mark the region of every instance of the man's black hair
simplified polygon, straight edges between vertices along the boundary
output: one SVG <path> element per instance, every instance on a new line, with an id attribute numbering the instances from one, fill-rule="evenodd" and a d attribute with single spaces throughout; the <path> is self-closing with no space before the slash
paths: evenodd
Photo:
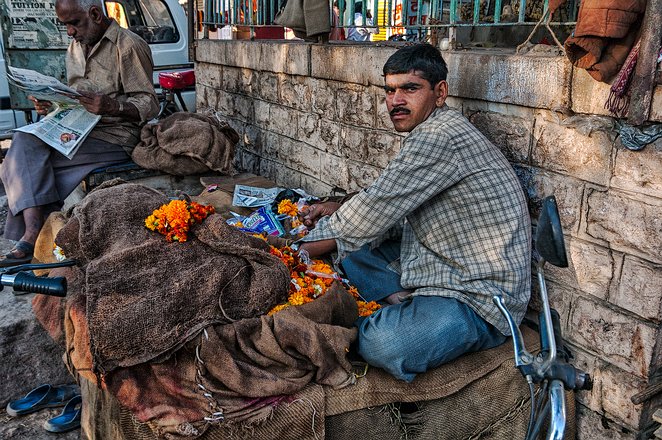
<path id="1" fill-rule="evenodd" d="M 448 68 L 438 48 L 426 43 L 421 43 L 410 46 L 406 46 L 399 49 L 388 59 L 383 68 L 384 76 L 391 74 L 405 74 L 414 71 L 418 73 L 422 78 L 426 80 L 434 87 L 438 82 L 447 78 Z"/>
<path id="2" fill-rule="evenodd" d="M 362 6 L 362 1 L 359 1 L 355 3 L 354 13 L 362 13 L 363 8 L 362 10 L 363 4 Z"/>

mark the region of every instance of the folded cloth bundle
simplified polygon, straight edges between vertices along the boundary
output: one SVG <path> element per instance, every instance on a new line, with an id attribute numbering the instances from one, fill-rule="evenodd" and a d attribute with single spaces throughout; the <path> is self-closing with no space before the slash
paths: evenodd
<path id="1" fill-rule="evenodd" d="M 646 7 L 646 0 L 609 1 L 597 0 L 586 0 L 581 2 L 576 28 L 573 33 L 564 43 L 568 59 L 577 67 L 585 69 L 595 80 L 607 83 L 615 76 L 625 61 L 637 39 L 638 23 Z"/>
<path id="2" fill-rule="evenodd" d="M 228 174 L 232 173 L 232 163 L 234 156 L 235 146 L 239 139 L 238 133 L 228 125 L 211 116 L 201 114 L 185 112 L 178 112 L 155 124 L 146 124 L 141 131 L 141 139 L 132 152 L 131 156 L 135 163 L 146 169 L 153 169 L 176 175 L 184 176 L 212 171 Z"/>

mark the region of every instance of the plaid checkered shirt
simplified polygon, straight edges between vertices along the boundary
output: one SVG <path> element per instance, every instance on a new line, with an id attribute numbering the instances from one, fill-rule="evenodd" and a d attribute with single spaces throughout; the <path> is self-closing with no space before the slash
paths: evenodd
<path id="1" fill-rule="evenodd" d="M 388 165 L 376 181 L 346 202 L 333 215 L 320 219 L 315 228 L 305 237 L 304 242 L 335 238 L 339 259 L 366 244 L 378 245 L 388 231 L 401 227 L 401 247 L 400 270 L 402 287 L 415 291 L 413 295 L 435 295 L 454 298 L 468 305 L 482 317 L 506 335 L 510 334 L 509 327 L 492 300 L 492 295 L 501 294 L 517 323 L 522 321 L 530 295 L 531 269 L 531 229 L 526 200 L 516 174 L 503 154 L 460 113 L 445 105 L 436 110 L 407 136 L 399 153 Z"/>

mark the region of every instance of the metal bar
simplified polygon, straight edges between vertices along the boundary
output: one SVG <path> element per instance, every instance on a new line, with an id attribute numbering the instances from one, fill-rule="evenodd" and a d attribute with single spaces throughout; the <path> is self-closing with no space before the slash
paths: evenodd
<path id="1" fill-rule="evenodd" d="M 450 24 L 452 25 L 456 23 L 457 23 L 457 0 L 450 0 L 449 21 Z"/>
<path id="2" fill-rule="evenodd" d="M 473 19 L 472 21 L 475 25 L 478 24 L 480 15 L 480 0 L 473 0 Z"/>
<path id="3" fill-rule="evenodd" d="M 406 28 L 408 25 L 408 21 L 410 4 L 410 0 L 403 0 L 402 3 L 402 9 L 401 13 L 402 21 L 402 25 Z"/>
<path id="4" fill-rule="evenodd" d="M 525 21 L 526 4 L 526 0 L 520 0 L 519 14 L 518 21 L 520 23 L 524 23 Z"/>
<path id="5" fill-rule="evenodd" d="M 495 5 L 494 19 L 494 23 L 497 24 L 500 22 L 501 16 L 502 4 L 502 0 L 496 0 Z"/>

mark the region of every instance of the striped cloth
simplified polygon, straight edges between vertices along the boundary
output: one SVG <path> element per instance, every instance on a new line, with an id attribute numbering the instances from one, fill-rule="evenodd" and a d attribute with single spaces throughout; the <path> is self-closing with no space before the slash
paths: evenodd
<path id="1" fill-rule="evenodd" d="M 375 182 L 352 198 L 331 216 L 322 218 L 304 241 L 336 239 L 339 259 L 366 244 L 378 245 L 394 227 L 401 227 L 401 283 L 404 288 L 414 290 L 414 295 L 436 295 L 455 298 L 473 308 L 478 314 L 505 334 L 510 334 L 509 327 L 492 301 L 492 295 L 501 294 L 518 324 L 523 318 L 530 295 L 531 228 L 527 205 L 519 180 L 503 154 L 492 144 L 460 113 L 444 105 L 432 113 L 429 118 L 414 129 L 404 141 L 399 155 L 393 159 Z"/>

